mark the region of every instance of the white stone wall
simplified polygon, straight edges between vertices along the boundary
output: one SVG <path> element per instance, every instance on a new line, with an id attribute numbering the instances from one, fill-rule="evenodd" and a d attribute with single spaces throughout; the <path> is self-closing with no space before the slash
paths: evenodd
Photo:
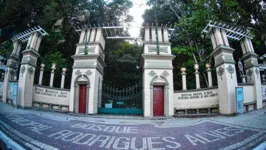
<path id="1" fill-rule="evenodd" d="M 65 106 L 69 106 L 70 92 L 65 90 L 53 88 L 40 86 L 34 86 L 33 97 L 33 102 L 43 103 L 47 104 L 51 104 Z"/>
<path id="2" fill-rule="evenodd" d="M 97 103 L 98 105 L 98 85 L 99 77 L 102 82 L 102 76 L 96 68 L 91 68 L 87 69 L 73 69 L 71 86 L 70 97 L 69 106 L 69 110 L 72 112 L 74 112 L 75 102 L 74 103 L 75 99 L 77 101 L 80 99 L 77 99 L 73 96 L 75 96 L 74 90 L 75 90 L 74 86 L 75 80 L 88 82 L 87 81 L 87 79 L 83 77 L 82 77 L 79 79 L 76 78 L 80 75 L 75 72 L 79 71 L 81 76 L 82 75 L 85 76 L 89 78 L 89 82 L 90 86 L 88 95 L 87 96 L 88 100 L 86 106 L 87 104 L 87 109 L 89 114 L 93 114 L 97 113 L 98 108 Z M 86 74 L 89 70 L 90 74 Z M 76 94 L 78 94 L 77 92 Z"/>
<path id="3" fill-rule="evenodd" d="M 95 76 L 93 77 L 94 87 L 93 85 L 90 89 L 90 94 L 89 92 L 90 98 L 89 100 L 91 105 L 89 105 L 89 110 L 93 110 L 88 113 L 92 114 L 96 114 L 98 111 L 98 104 L 99 96 L 98 98 L 99 92 L 99 78 L 101 82 L 103 77 L 96 69 Z"/>
<path id="4" fill-rule="evenodd" d="M 151 95 L 151 82 L 154 77 L 158 76 L 158 80 L 155 80 L 154 82 L 155 86 L 161 86 L 159 85 L 165 86 L 166 83 L 165 82 L 160 76 L 164 76 L 169 84 L 168 97 L 165 89 L 164 94 L 164 106 L 165 116 L 171 116 L 174 114 L 173 103 L 173 76 L 172 69 L 145 69 L 143 76 L 143 90 L 144 94 L 143 97 L 144 97 L 143 101 L 144 105 L 143 104 L 144 110 L 144 116 L 146 117 L 153 116 L 152 111 L 153 113 L 153 103 L 150 101 L 153 101 L 153 95 Z M 167 76 L 165 76 L 163 74 L 164 70 L 165 71 L 169 73 Z M 155 73 L 152 77 L 150 74 L 153 70 Z"/>
<path id="5" fill-rule="evenodd" d="M 94 80 L 93 79 L 95 75 L 96 69 L 73 69 L 72 76 L 71 85 L 70 89 L 71 89 L 70 93 L 69 110 L 73 112 L 74 112 L 75 102 L 74 103 L 75 99 L 77 101 L 80 99 L 76 99 L 75 96 L 75 86 L 74 88 L 75 84 L 75 81 L 79 75 L 78 73 L 77 75 L 77 71 L 80 71 L 80 75 L 84 74 L 85 76 L 85 73 L 89 70 L 91 71 L 91 75 L 90 76 L 86 75 L 89 79 L 90 86 L 92 86 L 94 84 Z M 89 99 L 91 99 L 93 94 L 93 90 L 94 89 L 90 88 L 89 93 Z M 79 80 L 79 81 L 83 81 L 87 82 L 86 78 L 82 78 L 82 76 Z M 89 105 L 88 103 L 87 105 Z M 89 102 L 90 104 L 90 101 Z"/>
<path id="6" fill-rule="evenodd" d="M 256 102 L 255 90 L 253 85 L 240 85 L 240 87 L 243 87 L 244 97 L 244 104 L 247 103 L 252 102 Z"/>
<path id="7" fill-rule="evenodd" d="M 192 109 L 203 108 L 218 107 L 219 103 L 218 96 L 218 89 L 203 89 L 194 91 L 196 90 L 179 91 L 174 93 L 174 108 L 178 110 L 183 109 Z"/>
<path id="8" fill-rule="evenodd" d="M 153 52 L 149 52 L 149 46 L 151 49 L 151 46 L 154 50 L 154 48 L 157 49 L 157 48 L 155 44 L 145 44 L 144 47 L 144 53 L 147 54 L 157 54 L 157 50 Z M 161 51 L 160 54 L 171 54 L 171 47 L 167 45 L 160 44 L 160 46 L 158 47 L 163 48 L 167 48 L 167 53 L 165 53 Z M 169 64 L 172 65 L 172 62 Z"/>
<path id="9" fill-rule="evenodd" d="M 20 71 L 21 70 L 25 67 L 25 71 L 24 73 L 20 73 L 20 75 L 18 83 L 18 105 L 22 107 L 32 107 L 32 102 L 33 98 L 32 96 L 33 86 L 34 76 L 35 68 L 34 68 L 27 64 L 28 65 L 21 65 Z M 29 71 L 31 67 L 33 70 L 33 74 L 30 74 Z"/>

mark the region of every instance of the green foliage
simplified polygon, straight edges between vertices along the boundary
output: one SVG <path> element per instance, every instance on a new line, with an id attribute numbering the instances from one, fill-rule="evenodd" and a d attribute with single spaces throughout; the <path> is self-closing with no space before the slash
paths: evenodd
<path id="1" fill-rule="evenodd" d="M 0 44 L 0 55 L 7 59 L 10 55 L 11 54 L 13 49 L 13 45 L 12 42 L 8 41 L 6 41 Z"/>
<path id="2" fill-rule="evenodd" d="M 110 85 L 114 85 L 119 88 L 123 88 L 128 87 L 140 82 L 142 78 L 141 70 L 139 68 L 140 64 L 141 52 L 141 47 L 137 45 L 133 45 L 119 40 L 114 40 L 116 41 L 107 41 L 106 57 L 105 61 L 107 65 L 107 66 L 104 71 L 104 83 L 106 83 Z"/>
<path id="3" fill-rule="evenodd" d="M 61 71 L 61 68 L 67 67 L 66 60 L 60 52 L 55 52 L 55 53 L 43 55 L 45 56 L 41 58 L 41 62 L 45 64 L 45 70 L 47 71 L 51 71 L 52 64 L 55 63 L 56 65 L 56 69 L 57 67 L 56 71 Z"/>
<path id="4" fill-rule="evenodd" d="M 149 0 L 148 3 L 151 7 L 151 9 L 146 10 L 143 16 L 144 19 L 144 23 L 155 23 L 155 11 L 157 11 L 158 24 L 172 24 L 176 26 L 176 31 L 172 36 L 171 40 L 172 46 L 172 52 L 176 57 L 173 62 L 174 66 L 174 77 L 175 89 L 181 89 L 182 86 L 180 81 L 181 79 L 180 71 L 181 67 L 186 67 L 187 69 L 188 88 L 195 88 L 195 81 L 193 64 L 195 63 L 193 55 L 195 55 L 200 67 L 202 86 L 205 87 L 207 86 L 204 75 L 205 67 L 204 63 L 210 63 L 214 67 L 214 62 L 210 54 L 213 50 L 210 39 L 205 34 L 204 36 L 201 32 L 211 19 L 212 20 L 222 22 L 232 25 L 250 29 L 252 33 L 254 33 L 255 37 L 253 41 L 256 52 L 261 56 L 265 52 L 262 40 L 263 34 L 265 38 L 266 29 L 265 27 L 266 15 L 265 11 L 261 9 L 261 0 L 248 1 L 236 0 L 224 0 L 222 1 L 206 0 Z M 241 47 L 239 46 L 239 42 L 234 41 L 230 41 L 230 46 L 237 50 L 234 54 L 235 60 L 238 60 L 242 55 Z M 251 22 L 255 20 L 255 24 Z M 204 54 L 201 52 L 204 51 Z"/>
<path id="5" fill-rule="evenodd" d="M 0 5 L 0 28 L 3 32 L 0 41 L 6 41 L 16 34 L 26 30 L 37 25 L 39 25 L 49 33 L 49 36 L 43 37 L 40 47 L 39 52 L 41 56 L 38 63 L 38 67 L 41 62 L 46 63 L 43 84 L 48 86 L 51 68 L 51 63 L 57 63 L 55 78 L 55 87 L 60 87 L 61 69 L 63 67 L 67 67 L 68 72 L 66 75 L 66 87 L 70 87 L 70 82 L 73 60 L 71 56 L 75 54 L 76 46 L 78 42 L 79 36 L 75 31 L 74 26 L 84 24 L 84 22 L 80 22 L 77 18 L 77 16 L 82 15 L 82 11 L 87 10 L 90 12 L 90 24 L 114 23 L 117 24 L 123 22 L 129 21 L 133 18 L 127 14 L 129 9 L 133 3 L 129 0 L 116 0 L 108 2 L 104 0 L 37 0 L 5 0 Z M 3 48 L 5 49 L 0 51 L 4 55 L 8 56 L 10 53 L 5 54 L 5 52 L 9 52 L 7 48 Z M 55 28 L 55 23 L 58 23 L 59 28 Z M 36 75 L 38 75 L 39 69 L 37 66 Z M 35 78 L 36 83 L 39 78 Z"/>

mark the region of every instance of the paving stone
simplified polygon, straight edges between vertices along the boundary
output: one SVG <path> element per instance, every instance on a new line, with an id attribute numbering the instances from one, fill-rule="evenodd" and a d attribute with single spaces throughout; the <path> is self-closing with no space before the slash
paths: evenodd
<path id="1" fill-rule="evenodd" d="M 176 118 L 172 117 L 152 118 L 148 118 L 129 116 L 119 116 L 103 115 L 70 115 L 66 113 L 39 111 L 28 109 L 17 109 L 7 104 L 0 102 L 0 130 L 22 147 L 26 149 L 67 149 L 71 150 L 76 149 L 90 149 L 94 150 L 103 149 L 168 149 L 187 149 L 191 150 L 196 149 L 251 149 L 266 141 L 266 119 L 265 115 L 266 109 L 262 109 L 237 116 L 220 116 L 200 118 Z"/>

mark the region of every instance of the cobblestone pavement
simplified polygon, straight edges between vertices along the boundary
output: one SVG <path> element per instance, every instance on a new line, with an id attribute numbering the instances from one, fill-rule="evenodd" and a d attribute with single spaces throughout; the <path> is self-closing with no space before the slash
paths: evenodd
<path id="1" fill-rule="evenodd" d="M 127 116 L 93 115 L 82 115 L 32 110 L 17 109 L 7 104 L 0 102 L 0 134 L 0 138 L 10 147 L 14 149 L 45 149 L 49 150 L 58 149 L 69 150 L 82 149 L 99 150 L 106 149 L 131 149 L 135 150 L 148 149 L 154 150 L 175 149 L 186 149 L 190 150 L 209 149 L 252 149 L 257 146 L 266 141 L 266 108 L 255 111 L 242 115 L 230 117 L 222 116 L 199 118 L 174 118 L 170 117 L 150 118 Z M 260 149 L 264 149 L 262 146 Z"/>

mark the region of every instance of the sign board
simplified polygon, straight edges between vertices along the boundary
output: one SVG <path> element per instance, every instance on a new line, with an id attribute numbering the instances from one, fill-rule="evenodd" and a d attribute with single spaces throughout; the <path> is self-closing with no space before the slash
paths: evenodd
<path id="1" fill-rule="evenodd" d="M 18 91 L 17 93 L 18 89 L 18 83 L 15 83 L 13 87 L 13 104 L 16 105 L 17 105 L 17 97 Z"/>
<path id="2" fill-rule="evenodd" d="M 13 100 L 13 96 L 14 88 L 13 90 L 14 86 L 14 82 L 9 82 L 8 85 L 8 92 L 7 97 L 9 100 Z"/>
<path id="3" fill-rule="evenodd" d="M 237 109 L 237 113 L 239 114 L 243 114 L 244 112 L 244 100 L 243 93 L 244 95 L 243 91 L 243 87 L 236 87 L 235 91 L 236 95 L 236 102 L 237 106 L 236 104 Z"/>

